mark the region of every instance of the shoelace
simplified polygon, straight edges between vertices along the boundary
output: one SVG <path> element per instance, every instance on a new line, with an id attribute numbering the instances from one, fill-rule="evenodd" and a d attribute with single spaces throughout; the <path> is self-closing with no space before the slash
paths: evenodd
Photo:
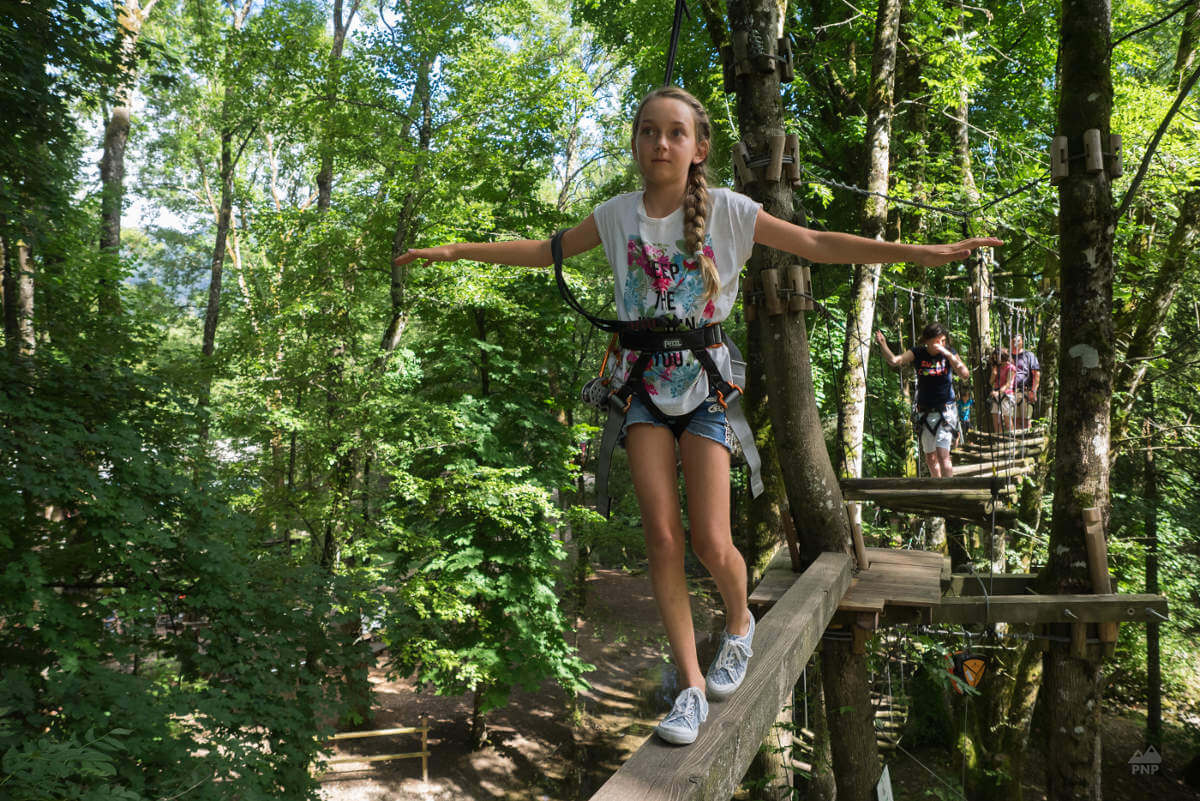
<path id="1" fill-rule="evenodd" d="M 747 660 L 753 655 L 751 647 L 745 640 L 726 638 L 720 653 L 717 665 L 717 670 L 731 670 L 739 659 Z"/>
<path id="2" fill-rule="evenodd" d="M 696 694 L 692 693 L 688 693 L 677 701 L 665 722 L 670 722 L 677 719 L 682 718 L 689 727 L 695 724 L 698 717 L 699 702 Z"/>

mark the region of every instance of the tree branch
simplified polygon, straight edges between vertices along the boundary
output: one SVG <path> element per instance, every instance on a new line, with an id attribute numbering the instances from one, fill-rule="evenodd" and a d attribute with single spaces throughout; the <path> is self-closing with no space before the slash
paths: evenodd
<path id="1" fill-rule="evenodd" d="M 1200 66 L 1187 78 L 1182 86 L 1178 95 L 1171 108 L 1164 117 L 1149 144 L 1134 179 L 1122 200 L 1115 215 L 1119 219 L 1125 215 L 1148 171 L 1150 161 L 1156 150 L 1171 121 L 1180 108 L 1183 102 L 1200 77 Z"/>

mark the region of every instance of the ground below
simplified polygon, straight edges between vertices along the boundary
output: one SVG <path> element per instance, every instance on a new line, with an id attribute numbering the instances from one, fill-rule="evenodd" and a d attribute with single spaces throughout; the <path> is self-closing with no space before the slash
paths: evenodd
<path id="1" fill-rule="evenodd" d="M 325 801 L 569 801 L 587 798 L 639 746 L 666 709 L 674 690 L 664 685 L 666 646 L 647 576 L 615 570 L 598 570 L 588 582 L 588 606 L 578 624 L 578 646 L 584 659 L 597 667 L 587 678 L 592 686 L 583 699 L 583 720 L 574 728 L 565 713 L 565 695 L 551 684 L 534 693 L 516 692 L 508 706 L 489 715 L 490 745 L 472 753 L 468 745 L 472 697 L 421 693 L 411 680 L 389 680 L 382 665 L 372 673 L 378 715 L 368 728 L 413 727 L 421 716 L 429 716 L 429 782 L 422 782 L 420 759 L 337 765 L 320 780 Z M 1130 710 L 1104 716 L 1102 728 L 1104 798 L 1110 801 L 1200 801 L 1200 793 L 1182 782 L 1182 769 L 1196 753 L 1179 730 L 1170 730 L 1157 774 L 1135 774 L 1129 760 L 1142 746 L 1144 718 Z M 956 762 L 944 749 L 885 752 L 896 801 L 959 799 Z M 711 581 L 694 582 L 693 610 L 703 663 L 710 659 L 723 621 Z M 417 736 L 344 741 L 336 756 L 364 756 L 420 750 Z M 1026 757 L 1025 801 L 1044 800 L 1044 766 L 1039 749 L 1031 748 Z"/>

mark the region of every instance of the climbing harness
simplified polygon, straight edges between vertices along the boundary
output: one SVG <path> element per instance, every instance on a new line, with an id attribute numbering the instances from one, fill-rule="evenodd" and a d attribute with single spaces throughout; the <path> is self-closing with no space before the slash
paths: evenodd
<path id="1" fill-rule="evenodd" d="M 914 424 L 918 426 L 917 431 L 919 437 L 921 429 L 928 430 L 932 437 L 937 438 L 938 432 L 944 427 L 950 430 L 952 439 L 958 430 L 958 424 L 947 419 L 946 414 L 952 410 L 957 412 L 956 402 L 952 400 L 944 404 L 932 407 L 919 406 L 914 401 Z M 936 413 L 936 420 L 930 422 Z"/>
<path id="2" fill-rule="evenodd" d="M 610 342 L 599 376 L 589 381 L 580 392 L 583 400 L 608 414 L 597 459 L 596 482 L 597 511 L 607 517 L 611 500 L 607 492 L 612 453 L 618 444 L 625 417 L 635 396 L 653 416 L 669 428 L 678 440 L 694 415 L 704 404 L 724 410 L 727 424 L 740 446 L 749 470 L 752 494 L 756 497 L 762 493 L 761 462 L 748 421 L 739 401 L 745 379 L 746 364 L 740 352 L 718 322 L 698 328 L 662 331 L 650 329 L 655 320 L 628 321 L 596 317 L 585 310 L 572 293 L 563 275 L 562 229 L 550 241 L 557 285 L 565 302 L 592 325 L 611 334 L 621 348 L 638 354 L 635 362 L 622 386 L 611 388 L 611 379 L 604 375 L 608 354 L 614 351 L 614 342 Z M 643 377 L 655 354 L 690 351 L 704 370 L 709 384 L 709 399 L 688 413 L 674 416 L 663 414 L 645 387 Z M 723 344 L 731 355 L 731 377 L 723 377 L 708 350 Z"/>

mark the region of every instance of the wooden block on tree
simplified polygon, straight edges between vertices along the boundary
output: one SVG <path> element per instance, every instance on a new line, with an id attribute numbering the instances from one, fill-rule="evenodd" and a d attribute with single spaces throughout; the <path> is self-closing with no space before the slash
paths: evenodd
<path id="1" fill-rule="evenodd" d="M 768 140 L 769 148 L 769 160 L 766 170 L 765 178 L 769 182 L 777 182 L 781 180 L 783 169 L 783 157 L 786 140 L 786 136 L 782 131 L 770 135 Z"/>
<path id="2" fill-rule="evenodd" d="M 754 283 L 752 277 L 747 273 L 742 279 L 741 286 L 743 306 L 743 313 L 747 322 L 753 322 L 757 317 L 757 303 L 754 290 Z"/>
<path id="3" fill-rule="evenodd" d="M 775 316 L 783 313 L 785 308 L 779 293 L 779 276 L 776 268 L 766 268 L 759 271 L 759 279 L 764 305 L 769 316 Z"/>
<path id="4" fill-rule="evenodd" d="M 1087 659 L 1087 624 L 1083 623 L 1072 623 L 1070 630 L 1070 655 L 1079 659 Z"/>

